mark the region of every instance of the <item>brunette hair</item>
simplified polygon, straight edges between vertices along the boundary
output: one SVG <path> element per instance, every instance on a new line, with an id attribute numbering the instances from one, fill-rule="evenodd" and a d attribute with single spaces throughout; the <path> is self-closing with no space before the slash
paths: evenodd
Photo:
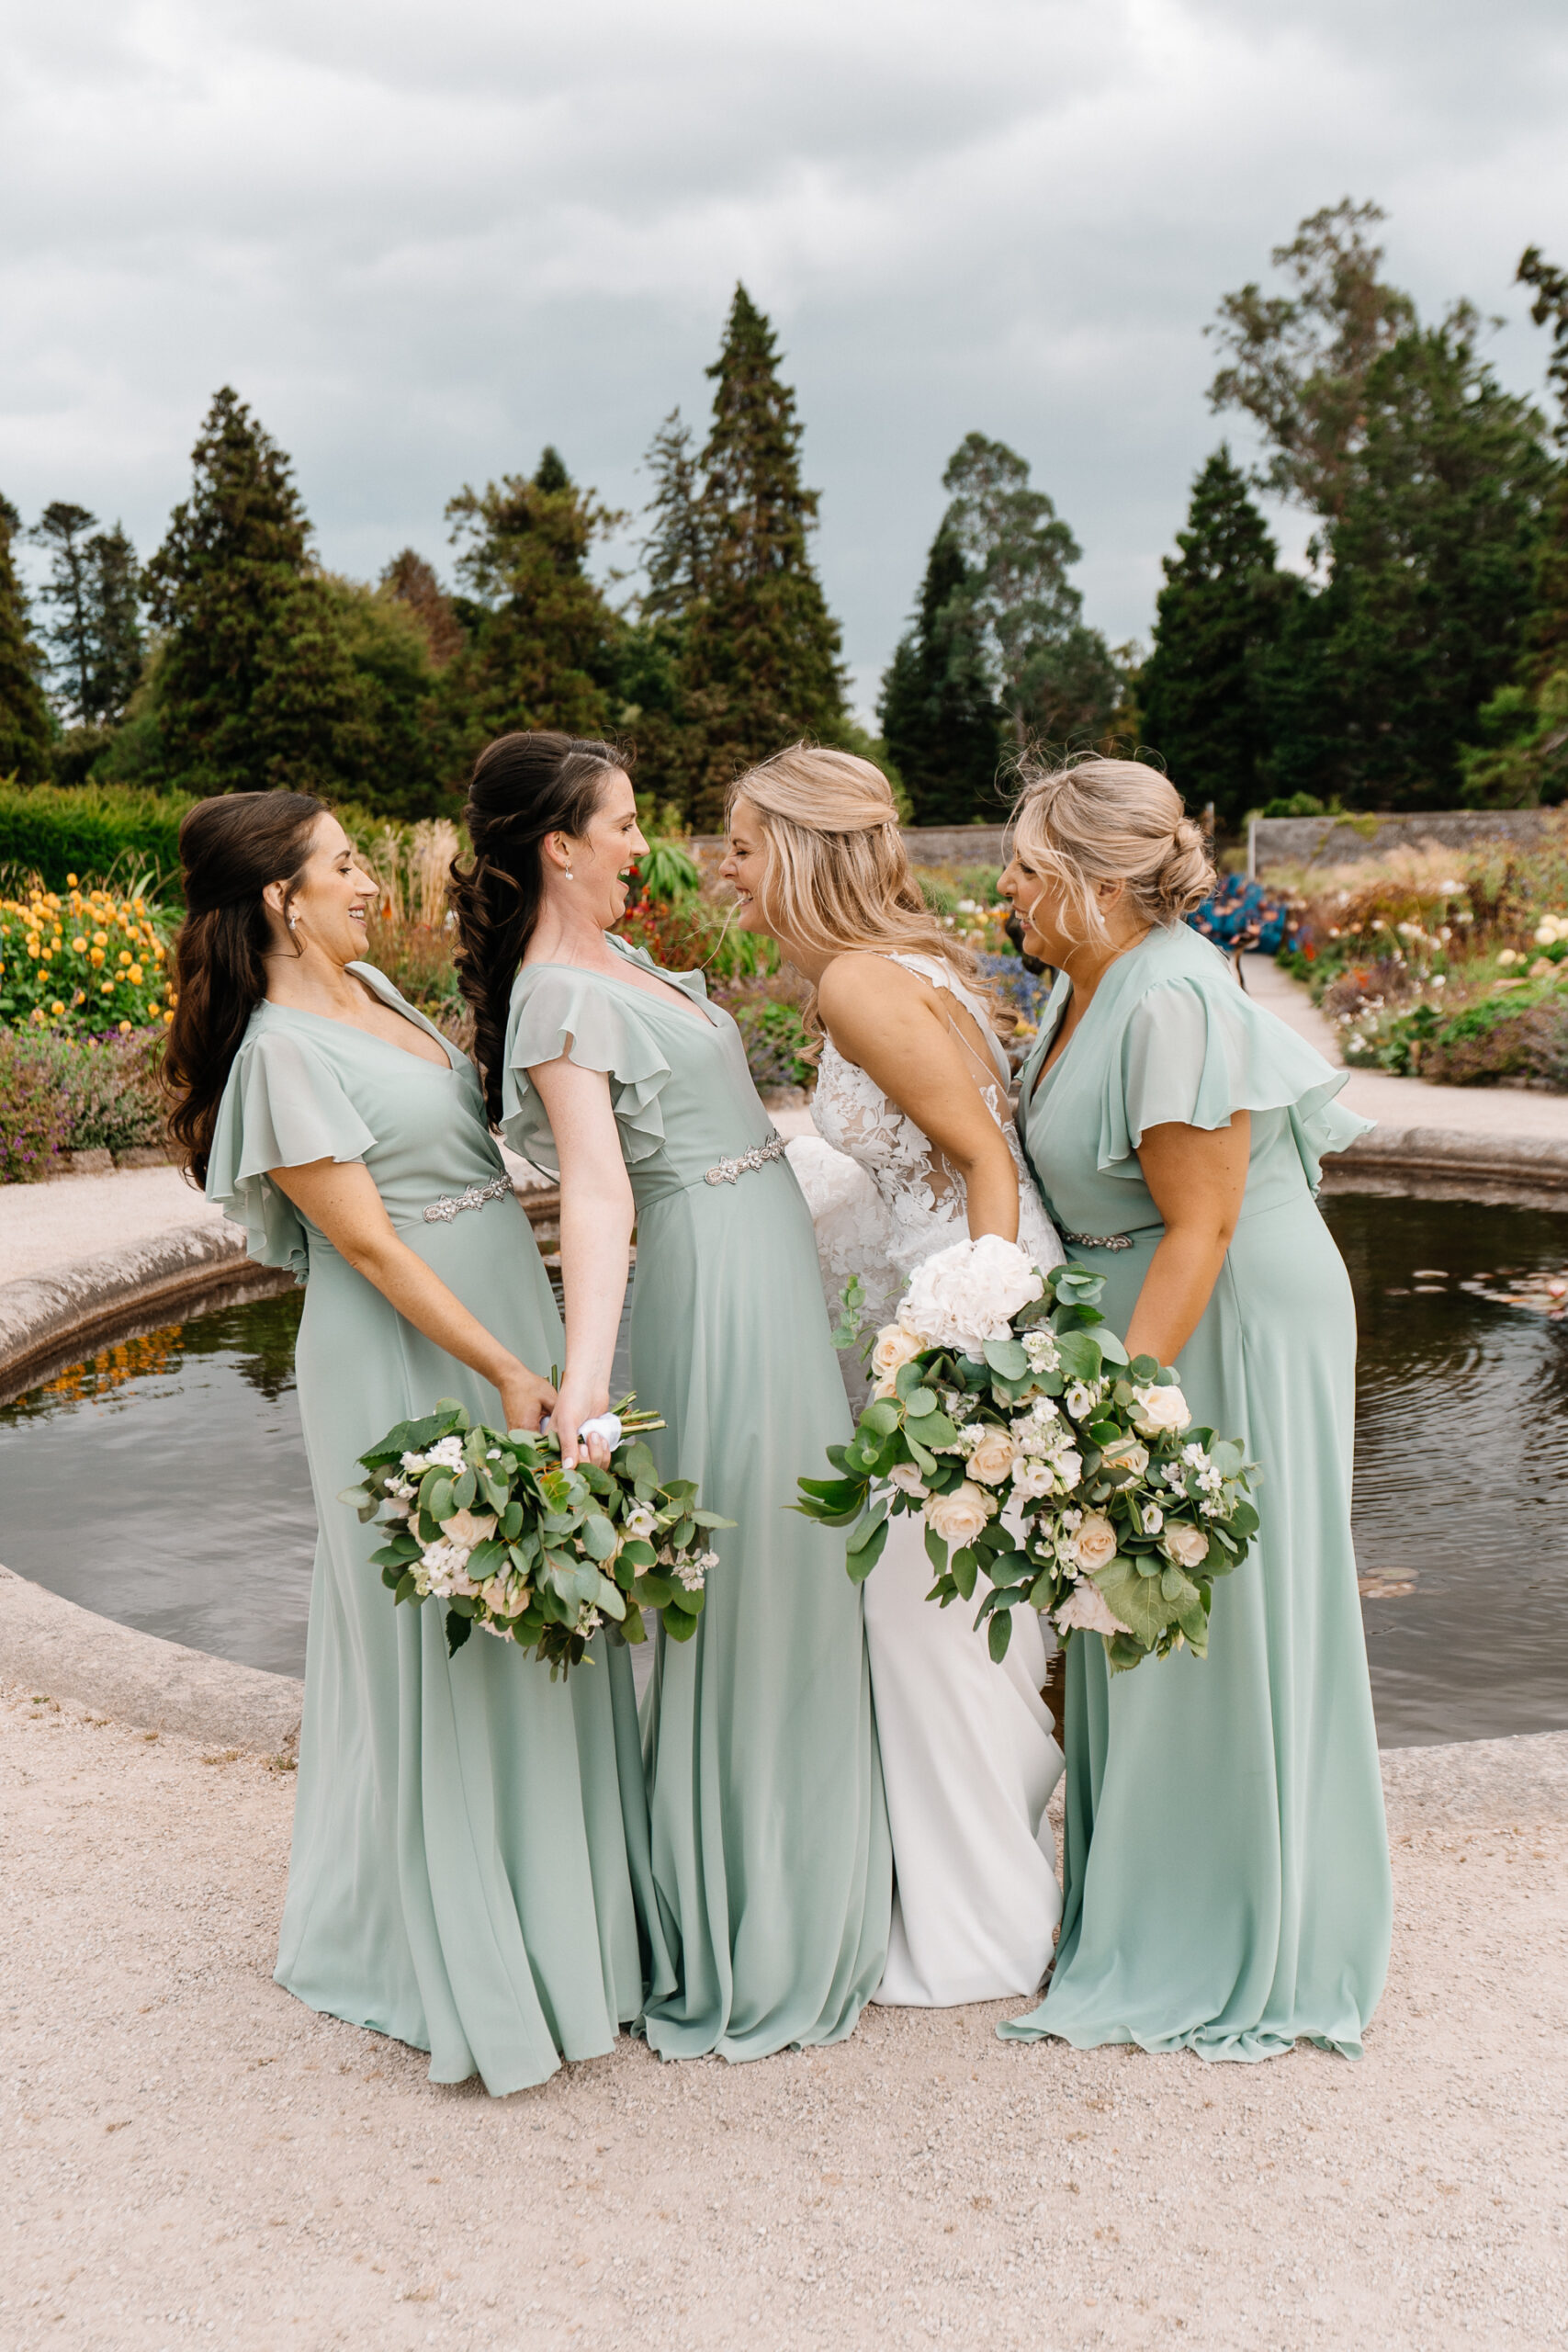
<path id="1" fill-rule="evenodd" d="M 262 892 L 270 882 L 286 882 L 285 912 L 308 859 L 316 820 L 327 811 L 321 800 L 303 792 L 233 793 L 200 801 L 185 815 L 178 836 L 187 913 L 174 944 L 175 1011 L 160 1070 L 164 1090 L 174 1101 L 167 1125 L 197 1182 L 205 1182 L 219 1109 L 229 1075 L 252 1014 L 265 995 L 265 956 L 271 940 Z"/>
<path id="2" fill-rule="evenodd" d="M 1162 773 L 1145 763 L 1091 755 L 1052 770 L 1024 763 L 1020 771 L 1022 788 L 1013 811 L 1016 855 L 1028 871 L 1056 882 L 1084 926 L 1078 935 L 1085 940 L 1105 930 L 1092 887 L 1099 881 L 1122 880 L 1127 904 L 1143 922 L 1169 929 L 1214 888 L 1215 873 L 1198 825 L 1185 814 L 1181 797 Z"/>
<path id="3" fill-rule="evenodd" d="M 912 877 L 889 783 L 874 764 L 854 754 L 800 742 L 747 770 L 729 790 L 728 808 L 743 799 L 755 812 L 770 847 L 760 906 L 769 926 L 821 952 L 917 952 L 943 960 L 972 986 L 979 979 L 975 956 L 943 929 Z M 806 1010 L 809 1025 L 818 1026 L 814 990 Z"/>
<path id="4" fill-rule="evenodd" d="M 541 842 L 554 831 L 581 838 L 599 806 L 607 776 L 628 767 L 629 755 L 606 741 L 536 729 L 508 733 L 488 743 L 476 759 L 463 814 L 475 854 L 466 870 L 456 858 L 450 866 L 450 898 L 459 929 L 456 962 L 462 992 L 474 1012 L 476 1053 L 491 1124 L 500 1122 L 505 1034 L 512 985 L 540 913 L 543 893 Z"/>

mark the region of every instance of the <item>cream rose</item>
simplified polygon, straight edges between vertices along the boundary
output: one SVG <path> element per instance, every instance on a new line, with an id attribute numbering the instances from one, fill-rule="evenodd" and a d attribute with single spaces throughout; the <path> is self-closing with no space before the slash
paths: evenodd
<path id="1" fill-rule="evenodd" d="M 1102 1457 L 1103 1464 L 1111 1470 L 1130 1472 L 1134 1477 L 1141 1477 L 1147 1467 L 1149 1459 L 1147 1449 L 1134 1440 L 1122 1440 L 1106 1448 Z"/>
<path id="2" fill-rule="evenodd" d="M 470 1551 L 481 1541 L 494 1534 L 497 1522 L 493 1515 L 479 1514 L 464 1509 L 453 1511 L 443 1523 L 443 1532 L 447 1543 L 459 1544 Z"/>
<path id="3" fill-rule="evenodd" d="M 987 1426 L 968 1456 L 967 1467 L 971 1477 L 991 1487 L 1001 1486 L 1010 1476 L 1018 1461 L 1020 1450 L 1015 1441 L 1005 1430 Z"/>
<path id="4" fill-rule="evenodd" d="M 1135 1425 L 1145 1436 L 1155 1436 L 1185 1429 L 1190 1423 L 1190 1410 L 1179 1388 L 1173 1385 L 1153 1385 L 1134 1387 L 1134 1397 L 1136 1409 L 1134 1417 Z"/>
<path id="5" fill-rule="evenodd" d="M 1197 1567 L 1207 1559 L 1209 1539 L 1203 1531 L 1190 1525 L 1178 1522 L 1169 1525 L 1164 1531 L 1161 1546 L 1167 1556 L 1176 1564 L 1187 1569 Z"/>
<path id="6" fill-rule="evenodd" d="M 923 1515 L 929 1526 L 950 1546 L 962 1547 L 970 1544 L 983 1531 L 990 1515 L 991 1498 L 965 1479 L 957 1488 L 946 1494 L 932 1496 L 925 1504 Z"/>
<path id="7" fill-rule="evenodd" d="M 1112 1612 L 1099 1588 L 1090 1581 L 1078 1582 L 1055 1612 L 1055 1623 L 1063 1633 L 1075 1629 L 1099 1633 L 1105 1635 L 1130 1631 Z"/>
<path id="8" fill-rule="evenodd" d="M 1116 1531 L 1111 1521 L 1102 1514 L 1092 1512 L 1085 1515 L 1077 1530 L 1073 1547 L 1075 1558 L 1079 1567 L 1087 1573 L 1105 1566 L 1115 1555 L 1118 1547 Z"/>
<path id="9" fill-rule="evenodd" d="M 924 1343 L 911 1331 L 897 1321 L 878 1331 L 872 1352 L 871 1367 L 878 1381 L 889 1381 L 903 1365 L 920 1352 Z"/>
<path id="10" fill-rule="evenodd" d="M 930 1489 L 913 1463 L 900 1463 L 894 1465 L 888 1474 L 890 1482 L 908 1495 L 919 1498 L 929 1496 Z"/>

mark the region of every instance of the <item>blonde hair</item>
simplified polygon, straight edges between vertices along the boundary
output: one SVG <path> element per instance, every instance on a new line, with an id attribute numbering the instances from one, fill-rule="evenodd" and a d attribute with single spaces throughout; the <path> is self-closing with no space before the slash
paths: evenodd
<path id="1" fill-rule="evenodd" d="M 1068 936 L 1081 941 L 1107 929 L 1094 893 L 1096 883 L 1121 880 L 1125 886 L 1125 903 L 1144 923 L 1171 928 L 1214 888 L 1215 873 L 1198 825 L 1185 814 L 1181 797 L 1163 773 L 1140 762 L 1089 754 L 1053 771 L 1024 762 L 1020 770 L 1022 787 L 1012 814 L 1015 854 L 1028 871 L 1059 885 L 1065 900 L 1063 922 Z M 1085 920 L 1082 932 L 1072 924 L 1075 909 Z"/>
<path id="2" fill-rule="evenodd" d="M 771 931 L 827 955 L 863 950 L 919 953 L 941 957 L 972 986 L 979 977 L 974 956 L 942 928 L 910 872 L 890 785 L 874 764 L 852 753 L 798 742 L 750 768 L 730 787 L 726 814 L 742 798 L 754 810 L 770 846 L 760 905 Z M 817 1027 L 815 989 L 807 1007 L 807 1021 Z"/>

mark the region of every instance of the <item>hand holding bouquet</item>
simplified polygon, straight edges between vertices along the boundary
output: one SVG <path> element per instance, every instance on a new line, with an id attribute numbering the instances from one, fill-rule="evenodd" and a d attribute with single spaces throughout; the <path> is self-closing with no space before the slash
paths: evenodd
<path id="1" fill-rule="evenodd" d="M 448 1651 L 455 1655 L 476 1625 L 548 1661 L 552 1679 L 581 1661 L 593 1634 L 608 1620 L 613 1636 L 635 1645 L 646 1639 L 642 1609 L 656 1609 L 671 1639 L 690 1639 L 704 1605 L 705 1575 L 718 1561 L 705 1544 L 709 1531 L 736 1523 L 698 1507 L 695 1483 L 676 1478 L 660 1484 L 643 1434 L 664 1424 L 653 1414 L 632 1412 L 630 1396 L 616 1409 L 622 1433 L 605 1470 L 585 1460 L 565 1471 L 556 1434 L 498 1430 L 474 1422 L 460 1403 L 443 1399 L 427 1418 L 399 1425 L 360 1458 L 367 1479 L 340 1496 L 367 1522 L 379 1514 L 388 1541 L 373 1556 L 397 1603 L 434 1596 L 446 1601 Z"/>
<path id="2" fill-rule="evenodd" d="M 939 1604 L 973 1598 L 980 1576 L 989 1580 L 976 1623 L 987 1621 L 992 1658 L 1006 1657 L 1012 1609 L 1022 1602 L 1048 1614 L 1064 1643 L 1078 1631 L 1100 1633 L 1113 1670 L 1185 1645 L 1204 1656 L 1213 1582 L 1244 1559 L 1258 1526 L 1241 1445 L 1193 1428 L 1177 1374 L 1146 1356 L 1133 1360 L 1097 1310 L 1104 1278 L 1070 1262 L 1043 1276 L 1017 1246 L 990 1236 L 939 1251 L 917 1270 L 894 1323 L 876 1334 L 870 1359 L 878 1385 L 850 1446 L 829 1449 L 834 1479 L 801 1479 L 801 1511 L 827 1524 L 851 1526 L 846 1564 L 852 1578 L 863 1579 L 880 1557 L 893 1514 L 920 1513 Z"/>

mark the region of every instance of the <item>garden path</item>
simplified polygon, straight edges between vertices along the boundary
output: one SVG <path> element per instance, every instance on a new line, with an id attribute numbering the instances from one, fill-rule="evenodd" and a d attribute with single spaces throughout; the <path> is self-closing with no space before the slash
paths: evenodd
<path id="1" fill-rule="evenodd" d="M 1455 1087 L 1362 1070 L 1352 1070 L 1339 1099 L 1348 1108 L 1388 1127 L 1416 1127 L 1500 1138 L 1568 1141 L 1568 1096 L 1503 1086 Z M 1336 1067 L 1344 1067 L 1335 1029 L 1313 1004 L 1306 986 L 1293 978 L 1270 958 L 1255 953 L 1244 958 L 1247 992 L 1292 1027 Z"/>
<path id="2" fill-rule="evenodd" d="M 1417 2352 L 1459 2343 L 1533 2351 L 1568 2342 L 1568 1734 L 1385 1756 L 1397 1899 L 1393 1976 L 1359 2065 L 1308 2049 L 1259 2067 L 995 2041 L 998 2006 L 868 2012 L 848 2043 L 746 2065 L 660 2064 L 636 2041 L 506 2101 L 431 2086 L 417 2052 L 309 2011 L 271 1983 L 295 1783 L 254 1758 L 129 1731 L 22 1689 L 0 1690 L 0 1966 L 1 2192 L 8 2249 L 0 2281 L 0 2338 L 16 2352 L 152 2352 L 208 2340 L 245 2352 L 351 2346 L 775 2352 L 878 2346 L 1348 2347 Z"/>

